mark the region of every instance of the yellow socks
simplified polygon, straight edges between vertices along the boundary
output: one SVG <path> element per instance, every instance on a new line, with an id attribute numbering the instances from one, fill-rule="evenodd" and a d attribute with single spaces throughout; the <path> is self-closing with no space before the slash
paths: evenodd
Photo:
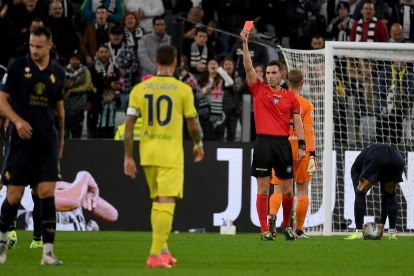
<path id="1" fill-rule="evenodd" d="M 153 202 L 151 213 L 152 235 L 152 243 L 150 253 L 152 255 L 159 255 L 162 249 L 167 249 L 167 241 L 172 228 L 173 217 L 174 215 L 175 203 L 165 203 Z"/>

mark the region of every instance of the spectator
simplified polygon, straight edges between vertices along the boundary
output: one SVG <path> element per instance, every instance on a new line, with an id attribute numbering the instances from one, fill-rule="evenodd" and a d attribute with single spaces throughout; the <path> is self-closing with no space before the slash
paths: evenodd
<path id="1" fill-rule="evenodd" d="M 388 42 L 388 31 L 385 23 L 379 20 L 375 16 L 375 6 L 372 1 L 366 0 L 361 10 L 362 18 L 354 22 L 351 30 L 350 41 L 357 41 L 366 42 L 364 41 L 373 42 Z"/>
<path id="2" fill-rule="evenodd" d="M 327 32 L 330 38 L 331 38 L 335 41 L 349 41 L 350 34 L 353 21 L 352 17 L 349 14 L 349 3 L 344 1 L 342 1 L 338 3 L 337 8 L 337 12 L 338 16 L 333 19 L 330 23 L 328 27 Z"/>
<path id="3" fill-rule="evenodd" d="M 207 44 L 208 37 L 206 28 L 201 27 L 197 28 L 195 37 L 190 49 L 190 54 L 185 55 L 190 57 L 190 72 L 194 74 L 196 77 L 207 70 L 207 60 L 211 59 L 214 55 L 208 47 Z"/>
<path id="4" fill-rule="evenodd" d="M 194 39 L 196 34 L 197 26 L 199 26 L 204 22 L 202 22 L 204 14 L 204 12 L 202 8 L 198 7 L 194 7 L 190 9 L 191 10 L 187 13 L 186 20 L 184 23 L 183 46 L 183 52 L 185 53 L 189 53 L 191 45 L 194 41 Z"/>
<path id="5" fill-rule="evenodd" d="M 404 41 L 403 31 L 403 27 L 399 23 L 395 23 L 391 26 L 389 34 L 390 38 L 389 41 L 392 42 L 403 43 Z"/>
<path id="6" fill-rule="evenodd" d="M 223 100 L 224 90 L 223 92 L 224 82 L 223 77 L 228 78 L 228 74 L 223 69 L 219 70 L 218 62 L 214 59 L 210 59 L 208 63 L 207 69 L 201 76 L 199 80 L 200 92 L 196 96 L 199 102 L 198 107 L 198 112 L 200 121 L 204 134 L 204 140 L 217 140 L 222 141 L 224 137 L 224 125 L 225 115 L 223 109 Z"/>
<path id="7" fill-rule="evenodd" d="M 64 97 L 65 117 L 65 139 L 72 138 L 81 138 L 84 119 L 84 112 L 86 108 L 86 102 L 89 94 L 93 93 L 94 88 L 92 84 L 91 75 L 87 67 L 81 63 L 82 58 L 78 50 L 74 51 L 69 60 L 69 64 L 65 67 L 66 74 L 65 93 Z"/>
<path id="8" fill-rule="evenodd" d="M 110 48 L 106 45 L 100 45 L 93 63 L 90 67 L 90 70 L 93 84 L 96 89 L 96 94 L 91 95 L 88 99 L 89 103 L 87 123 L 88 131 L 88 138 L 113 138 L 115 128 L 116 98 L 119 94 L 120 86 L 118 81 L 119 77 L 119 71 L 110 60 Z"/>
<path id="9" fill-rule="evenodd" d="M 123 40 L 123 32 L 122 28 L 118 26 L 111 27 L 110 40 L 107 44 L 110 51 L 110 58 L 115 67 L 119 69 L 120 77 L 119 81 L 121 86 L 120 89 L 121 94 L 120 95 L 121 106 L 120 107 L 121 111 L 126 111 L 127 105 L 128 107 L 129 94 L 132 88 L 135 84 L 139 66 L 136 53 L 131 47 L 127 47 Z"/>
<path id="10" fill-rule="evenodd" d="M 241 107 L 240 104 L 241 100 L 240 96 L 240 92 L 242 84 L 243 83 L 240 77 L 238 77 L 233 59 L 230 57 L 225 57 L 222 66 L 225 72 L 229 75 L 233 82 L 234 83 L 228 82 L 224 82 L 223 89 L 223 110 L 225 114 L 224 129 L 226 132 L 226 141 L 235 141 L 237 124 L 239 117 Z"/>
<path id="11" fill-rule="evenodd" d="M 320 4 L 318 0 L 291 0 L 287 2 L 287 12 L 291 28 L 290 47 L 294 49 L 309 49 L 310 42 L 312 35 L 317 34 L 324 35 L 326 28 L 326 23 L 321 15 L 319 15 L 320 8 Z"/>
<path id="12" fill-rule="evenodd" d="M 143 76 L 149 74 L 156 74 L 156 66 L 155 62 L 156 58 L 156 52 L 159 47 L 163 45 L 167 45 L 171 44 L 171 37 L 167 34 L 165 32 L 166 27 L 165 23 L 165 19 L 161 16 L 157 16 L 153 18 L 153 31 L 150 33 L 143 36 L 139 43 L 138 52 L 138 56 L 140 65 L 142 69 L 141 75 Z"/>
<path id="13" fill-rule="evenodd" d="M 322 36 L 318 35 L 313 35 L 311 39 L 311 43 L 310 45 L 312 50 L 316 50 L 325 48 L 325 40 Z"/>
<path id="14" fill-rule="evenodd" d="M 109 30 L 112 25 L 107 22 L 108 16 L 108 11 L 105 6 L 101 6 L 96 9 L 96 22 L 92 25 L 87 26 L 85 30 L 80 44 L 80 48 L 81 52 L 85 58 L 88 65 L 92 63 L 95 55 L 97 51 L 97 46 L 108 42 L 109 38 Z"/>
<path id="15" fill-rule="evenodd" d="M 124 12 L 123 4 L 122 0 L 84 0 L 83 4 L 82 4 L 80 13 L 84 20 L 87 25 L 91 25 L 95 23 L 97 18 L 96 16 L 97 8 L 104 6 L 108 12 L 108 21 L 116 24 L 120 24 L 122 16 Z"/>
<path id="16" fill-rule="evenodd" d="M 382 0 L 367 0 L 363 1 L 359 1 L 357 5 L 353 14 L 354 20 L 358 20 L 364 17 L 363 16 L 362 10 L 365 4 L 365 3 L 370 2 L 374 5 L 375 13 L 376 16 L 378 20 L 381 20 L 384 24 L 388 24 L 389 20 L 390 20 L 392 15 L 392 11 L 388 5 L 387 3 Z"/>
<path id="17" fill-rule="evenodd" d="M 144 30 L 145 33 L 151 33 L 153 29 L 153 21 L 152 23 L 154 17 L 163 15 L 165 10 L 163 5 L 162 0 L 125 0 L 125 6 L 127 11 L 134 12 L 140 22 L 141 26 Z"/>
<path id="18" fill-rule="evenodd" d="M 140 39 L 143 37 L 144 33 L 143 29 L 140 26 L 140 22 L 137 17 L 135 13 L 131 12 L 126 12 L 122 19 L 121 26 L 124 30 L 123 38 L 125 43 L 127 47 L 131 47 L 138 55 L 138 47 Z"/>
<path id="19" fill-rule="evenodd" d="M 192 88 L 194 96 L 195 96 L 198 91 L 199 88 L 197 80 L 194 75 L 190 73 L 189 67 L 188 60 L 183 54 L 181 57 L 181 62 L 180 66 L 176 69 L 175 77 L 181 81 L 187 84 Z"/>
<path id="20" fill-rule="evenodd" d="M 402 25 L 403 29 L 403 36 L 405 41 L 413 42 L 414 40 L 414 0 L 401 0 L 401 2 L 398 6 L 398 8 L 395 12 L 395 14 L 393 18 L 393 23 L 399 23 Z"/>
<path id="21" fill-rule="evenodd" d="M 52 36 L 56 53 L 60 64 L 65 65 L 68 63 L 70 56 L 74 50 L 78 48 L 79 42 L 74 25 L 70 19 L 66 17 L 63 17 L 63 7 L 61 1 L 55 1 L 50 4 L 50 15 L 46 22 L 46 26 L 49 27 L 52 32 Z"/>
<path id="22" fill-rule="evenodd" d="M 71 19 L 74 15 L 74 11 L 72 2 L 74 2 L 71 0 L 49 0 L 49 5 L 53 3 L 54 2 L 58 2 L 62 4 L 62 16 L 65 18 L 69 18 Z"/>

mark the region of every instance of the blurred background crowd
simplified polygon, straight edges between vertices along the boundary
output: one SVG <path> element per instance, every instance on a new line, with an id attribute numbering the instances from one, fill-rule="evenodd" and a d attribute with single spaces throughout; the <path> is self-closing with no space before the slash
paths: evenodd
<path id="1" fill-rule="evenodd" d="M 130 91 L 134 85 L 156 74 L 155 56 L 156 50 L 160 45 L 171 44 L 178 48 L 179 59 L 176 77 L 190 85 L 193 89 L 200 120 L 206 140 L 231 141 L 240 140 L 241 114 L 241 96 L 249 93 L 244 80 L 241 45 L 238 35 L 246 20 L 254 20 L 255 26 L 251 33 L 250 50 L 257 74 L 263 78 L 264 66 L 271 60 L 283 60 L 277 46 L 295 49 L 322 49 L 326 40 L 349 41 L 412 42 L 414 38 L 414 0 L 371 0 L 367 6 L 365 0 L 200 0 L 0 0 L 0 64 L 4 69 L 13 58 L 28 55 L 30 31 L 42 25 L 49 27 L 53 34 L 54 49 L 53 54 L 54 60 L 66 69 L 65 101 L 66 119 L 66 138 L 114 138 L 115 133 L 122 130 L 122 122 L 128 102 Z M 373 32 L 372 37 L 360 37 L 364 20 L 375 25 L 369 25 Z M 254 137 L 254 124 L 251 132 Z M 123 134 L 116 133 L 118 138 Z"/>

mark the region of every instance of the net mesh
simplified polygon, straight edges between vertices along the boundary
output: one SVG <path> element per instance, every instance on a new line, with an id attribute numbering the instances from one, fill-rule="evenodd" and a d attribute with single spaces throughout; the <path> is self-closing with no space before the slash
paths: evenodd
<path id="1" fill-rule="evenodd" d="M 414 134 L 413 124 L 414 120 L 414 51 L 345 49 L 333 48 L 334 65 L 332 69 L 333 79 L 333 128 L 324 130 L 325 50 L 309 51 L 296 50 L 280 48 L 283 54 L 289 69 L 297 68 L 303 70 L 305 81 L 302 95 L 313 103 L 314 107 L 315 135 L 316 150 L 319 168 L 312 178 L 310 189 L 310 206 L 305 224 L 306 231 L 322 231 L 323 218 L 322 211 L 323 163 L 324 131 L 331 131 L 333 136 L 332 180 L 334 184 L 332 192 L 333 201 L 332 228 L 334 232 L 347 231 L 355 227 L 353 210 L 354 200 L 354 195 L 350 172 L 352 164 L 356 157 L 363 147 L 371 143 L 385 143 L 394 145 L 406 156 L 409 172 L 397 189 L 397 200 L 399 204 L 399 214 L 397 220 L 397 232 L 414 232 L 414 225 L 412 221 L 414 202 L 414 194 L 412 182 L 410 164 L 412 157 Z M 379 185 L 374 185 L 367 197 L 367 210 L 365 222 L 373 221 L 380 222 L 380 196 Z"/>

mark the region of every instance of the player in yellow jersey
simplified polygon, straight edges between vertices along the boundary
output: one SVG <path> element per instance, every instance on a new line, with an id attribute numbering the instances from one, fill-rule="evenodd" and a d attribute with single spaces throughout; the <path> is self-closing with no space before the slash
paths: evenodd
<path id="1" fill-rule="evenodd" d="M 140 161 L 144 171 L 147 182 L 149 186 L 150 196 L 153 202 L 151 211 L 152 241 L 150 253 L 146 263 L 147 267 L 170 268 L 176 264 L 176 259 L 172 257 L 168 249 L 167 240 L 171 231 L 176 200 L 183 197 L 184 160 L 183 147 L 183 116 L 186 121 L 189 133 L 194 143 L 193 152 L 196 162 L 203 161 L 204 153 L 202 141 L 202 132 L 194 104 L 192 88 L 173 77 L 177 61 L 175 48 L 167 45 L 159 47 L 156 55 L 157 75 L 135 86 L 131 92 L 125 123 L 124 156 L 124 173 L 132 178 L 136 178 L 137 168 L 133 155 L 133 129 L 137 117 L 142 117 L 142 122 L 140 146 Z"/>
<path id="2" fill-rule="evenodd" d="M 313 114 L 313 105 L 306 99 L 299 95 L 303 85 L 303 75 L 301 71 L 297 69 L 293 69 L 288 72 L 288 82 L 289 90 L 296 94 L 298 100 L 300 105 L 301 112 L 300 114 L 302 119 L 305 137 L 306 151 L 306 156 L 300 160 L 294 160 L 294 179 L 297 189 L 297 198 L 295 232 L 295 236 L 298 238 L 308 238 L 303 231 L 303 227 L 309 204 L 308 191 L 312 173 L 316 170 L 317 166 L 315 155 L 314 127 Z M 276 233 L 276 216 L 282 200 L 282 195 L 278 184 L 278 180 L 273 173 L 272 184 L 275 184 L 273 193 L 270 199 L 269 224 L 271 232 L 275 237 Z M 291 127 L 289 139 L 291 143 L 293 156 L 297 156 L 298 146 L 296 131 Z"/>

